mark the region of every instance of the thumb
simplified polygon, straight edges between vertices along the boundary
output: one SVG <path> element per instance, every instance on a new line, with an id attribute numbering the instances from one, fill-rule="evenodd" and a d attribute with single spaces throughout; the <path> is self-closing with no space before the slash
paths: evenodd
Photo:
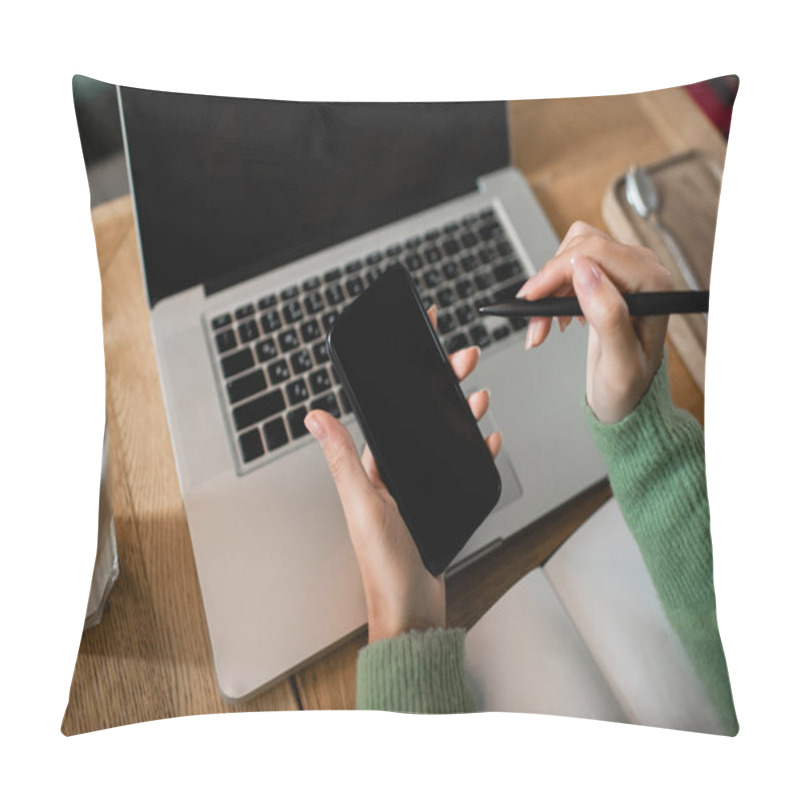
<path id="1" fill-rule="evenodd" d="M 585 256 L 579 254 L 572 257 L 574 289 L 584 316 L 597 334 L 602 350 L 610 355 L 625 358 L 635 353 L 638 342 L 626 303 L 617 288 L 594 261 Z"/>
<path id="2" fill-rule="evenodd" d="M 321 446 L 346 514 L 356 507 L 365 491 L 370 492 L 373 488 L 364 470 L 360 456 L 357 452 L 351 436 L 343 424 L 326 412 L 319 410 L 314 410 L 307 415 L 304 421 L 307 428 Z"/>

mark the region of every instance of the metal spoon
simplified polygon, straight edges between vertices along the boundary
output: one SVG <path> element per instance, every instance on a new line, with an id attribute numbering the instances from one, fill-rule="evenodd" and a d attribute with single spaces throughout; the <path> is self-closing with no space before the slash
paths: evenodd
<path id="1" fill-rule="evenodd" d="M 698 291 L 702 288 L 680 247 L 671 233 L 659 220 L 660 198 L 657 190 L 650 176 L 645 169 L 637 165 L 632 165 L 625 175 L 625 190 L 627 201 L 633 209 L 642 219 L 649 220 L 655 227 L 671 254 L 686 283 L 691 290 Z"/>

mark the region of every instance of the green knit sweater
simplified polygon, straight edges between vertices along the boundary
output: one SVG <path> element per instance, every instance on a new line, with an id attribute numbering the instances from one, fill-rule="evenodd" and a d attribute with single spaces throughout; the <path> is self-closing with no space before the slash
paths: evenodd
<path id="1" fill-rule="evenodd" d="M 738 728 L 723 649 L 717 626 L 705 467 L 704 435 L 695 419 L 671 403 L 665 360 L 635 411 L 616 424 L 601 424 L 584 402 L 585 418 L 607 465 L 612 488 L 639 548 L 667 615 L 716 708 L 726 732 L 735 736 Z M 464 628 L 409 633 L 370 644 L 360 651 L 357 666 L 357 708 L 423 713 L 467 712 L 475 710 L 464 669 Z"/>

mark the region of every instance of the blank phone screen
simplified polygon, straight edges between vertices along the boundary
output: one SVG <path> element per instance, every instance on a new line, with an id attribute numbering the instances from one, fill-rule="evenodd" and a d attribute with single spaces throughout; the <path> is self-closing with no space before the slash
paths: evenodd
<path id="1" fill-rule="evenodd" d="M 444 569 L 495 505 L 499 496 L 500 480 L 492 458 L 450 366 L 404 268 L 390 269 L 338 319 L 329 337 L 331 353 L 387 488 L 392 494 L 429 570 L 437 574 Z"/>

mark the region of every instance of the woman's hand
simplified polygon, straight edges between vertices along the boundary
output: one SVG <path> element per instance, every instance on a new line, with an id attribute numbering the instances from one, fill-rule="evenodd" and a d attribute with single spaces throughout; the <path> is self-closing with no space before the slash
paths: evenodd
<path id="1" fill-rule="evenodd" d="M 527 281 L 520 290 L 518 297 L 533 300 L 549 296 L 575 295 L 590 326 L 587 366 L 587 403 L 600 421 L 610 423 L 623 419 L 634 409 L 647 389 L 661 362 L 668 320 L 667 316 L 631 318 L 621 293 L 649 291 L 669 291 L 672 287 L 669 273 L 651 250 L 621 244 L 586 223 L 576 222 L 571 227 L 554 256 L 537 275 Z M 532 318 L 529 324 L 525 348 L 539 346 L 549 334 L 552 320 L 548 318 Z M 572 318 L 559 318 L 559 325 L 563 331 Z"/>
<path id="2" fill-rule="evenodd" d="M 339 421 L 324 411 L 309 412 L 305 420 L 306 426 L 322 447 L 343 507 L 349 532 L 361 573 L 367 606 L 369 641 L 396 636 L 404 632 L 445 626 L 445 588 L 444 575 L 433 577 L 424 566 L 415 544 L 392 498 L 380 477 L 373 456 L 367 447 L 360 458 L 349 432 Z M 480 349 L 472 347 L 453 354 L 449 361 L 459 381 L 463 381 L 477 366 Z M 480 419 L 488 410 L 489 400 L 486 390 L 470 395 L 468 402 L 476 419 Z M 489 449 L 495 457 L 500 449 L 500 433 L 492 433 L 486 441 Z M 433 308 L 428 312 L 435 326 L 436 312 Z"/>

